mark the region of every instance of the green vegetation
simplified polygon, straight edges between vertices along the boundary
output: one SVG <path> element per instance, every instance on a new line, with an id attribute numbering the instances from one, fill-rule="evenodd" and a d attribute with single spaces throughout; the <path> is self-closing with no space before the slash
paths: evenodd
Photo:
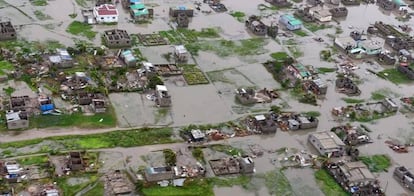
<path id="1" fill-rule="evenodd" d="M 306 27 L 309 31 L 314 32 L 325 29 L 333 27 L 331 26 L 333 25 L 320 24 L 314 23 L 310 23 L 306 22 L 304 23 L 305 29 Z"/>
<path id="2" fill-rule="evenodd" d="M 37 19 L 42 21 L 44 20 L 48 20 L 52 19 L 52 17 L 48 15 L 43 13 L 42 11 L 36 10 L 34 11 L 34 15 L 35 15 Z"/>
<path id="3" fill-rule="evenodd" d="M 304 112 L 303 114 L 310 117 L 318 117 L 322 114 L 320 112 L 316 111 L 311 111 L 307 112 Z"/>
<path id="4" fill-rule="evenodd" d="M 324 61 L 331 62 L 332 60 L 332 54 L 330 50 L 322 50 L 320 53 L 320 58 Z"/>
<path id="5" fill-rule="evenodd" d="M 207 179 L 211 185 L 221 187 L 225 187 L 240 186 L 246 189 L 247 189 L 247 185 L 249 184 L 252 179 L 252 177 L 244 175 L 239 175 L 241 176 L 233 177 L 226 177 L 228 178 L 217 177 L 209 178 Z"/>
<path id="6" fill-rule="evenodd" d="M 77 17 L 77 14 L 75 13 L 73 13 L 68 15 L 70 16 L 68 17 L 75 18 Z"/>
<path id="7" fill-rule="evenodd" d="M 87 5 L 87 4 L 86 0 L 75 0 L 78 5 L 82 7 L 86 7 Z"/>
<path id="8" fill-rule="evenodd" d="M 42 156 L 30 156 L 22 158 L 16 160 L 19 164 L 24 165 L 41 165 L 47 163 L 49 160 L 48 156 L 44 155 L 40 155 Z"/>
<path id="9" fill-rule="evenodd" d="M 236 12 L 231 12 L 230 15 L 237 19 L 239 22 L 244 22 L 245 17 L 245 13 L 238 11 L 234 11 Z"/>
<path id="10" fill-rule="evenodd" d="M 349 194 L 345 192 L 342 188 L 328 172 L 326 169 L 319 169 L 314 173 L 317 183 L 321 189 L 324 194 L 327 195 L 345 196 L 349 196 Z"/>
<path id="11" fill-rule="evenodd" d="M 233 71 L 238 71 L 233 68 L 227 68 L 229 69 L 218 70 L 207 72 L 206 73 L 211 82 L 221 82 L 231 84 L 235 84 L 235 82 L 229 79 L 225 76 L 225 73 L 228 71 L 232 72 Z"/>
<path id="12" fill-rule="evenodd" d="M 192 154 L 195 159 L 201 163 L 206 163 L 205 158 L 204 160 L 204 155 L 202 149 L 203 148 L 195 148 L 192 150 Z"/>
<path id="13" fill-rule="evenodd" d="M 283 7 L 273 6 L 275 5 L 268 6 L 264 4 L 259 4 L 258 7 L 259 10 L 262 11 L 270 10 L 274 11 L 282 9 L 287 9 L 291 7 L 292 6 L 287 7 Z"/>
<path id="14" fill-rule="evenodd" d="M 343 31 L 341 27 L 336 27 L 335 30 L 335 34 L 339 34 L 343 33 Z"/>
<path id="15" fill-rule="evenodd" d="M 89 185 L 96 182 L 98 180 L 98 176 L 93 174 L 86 174 L 84 175 L 80 175 L 76 177 L 72 177 L 66 176 L 68 177 L 57 178 L 57 184 L 62 191 L 63 191 L 63 195 L 74 195 Z"/>
<path id="16" fill-rule="evenodd" d="M 105 195 L 104 192 L 105 191 L 103 182 L 98 182 L 95 186 L 94 188 L 87 192 L 88 193 L 83 194 L 83 196 L 94 196 Z"/>
<path id="17" fill-rule="evenodd" d="M 372 92 L 371 95 L 371 99 L 378 101 L 382 100 L 388 97 L 380 92 L 376 91 L 374 92 Z"/>
<path id="18" fill-rule="evenodd" d="M 221 57 L 225 57 L 236 54 L 240 56 L 257 55 L 268 52 L 262 47 L 267 44 L 266 40 L 262 38 L 251 38 L 253 39 L 238 40 L 240 41 L 223 40 L 203 41 L 196 43 L 190 43 L 185 45 L 187 49 L 190 53 L 194 55 L 198 55 L 198 50 L 205 51 L 210 51 L 214 52 Z"/>
<path id="19" fill-rule="evenodd" d="M 371 99 L 377 101 L 383 100 L 384 99 L 388 97 L 391 98 L 397 97 L 401 96 L 399 94 L 392 91 L 391 89 L 387 88 L 383 88 L 378 90 L 377 90 L 371 93 Z"/>
<path id="20" fill-rule="evenodd" d="M 258 174 L 254 177 L 265 179 L 265 186 L 266 186 L 268 190 L 270 195 L 293 195 L 293 191 L 291 185 L 289 181 L 283 173 L 282 170 L 277 170 L 269 172 L 268 172 L 264 174 Z"/>
<path id="21" fill-rule="evenodd" d="M 146 196 L 161 196 L 159 195 L 166 196 L 193 196 L 202 194 L 204 196 L 214 196 L 213 188 L 209 181 L 205 179 L 187 179 L 185 182 L 183 187 L 175 187 L 173 186 L 161 187 L 157 185 L 149 187 L 144 188 L 142 189 L 142 193 Z"/>
<path id="22" fill-rule="evenodd" d="M 386 155 L 382 154 L 382 155 L 364 156 L 360 156 L 359 158 L 363 163 L 367 165 L 367 166 L 371 172 L 378 172 L 387 171 L 387 169 L 391 166 L 391 162 L 390 158 Z"/>
<path id="23" fill-rule="evenodd" d="M 87 37 L 89 39 L 94 39 L 97 33 L 93 31 L 92 30 L 92 26 L 82 22 L 78 21 L 72 21 L 74 22 L 70 23 L 66 31 L 74 35 L 78 35 Z"/>
<path id="24" fill-rule="evenodd" d="M 186 64 L 184 65 L 177 65 L 182 68 L 183 68 L 183 76 L 186 81 L 188 85 L 207 84 L 209 83 L 208 79 L 206 77 L 202 71 L 201 71 L 197 65 L 191 64 Z"/>
<path id="25" fill-rule="evenodd" d="M 62 146 L 62 150 L 96 149 L 104 148 L 125 147 L 130 147 L 147 145 L 169 143 L 176 142 L 171 138 L 172 132 L 170 128 L 151 129 L 149 128 L 142 128 L 140 129 L 125 130 L 119 131 L 115 131 L 104 133 L 85 135 L 74 135 L 62 136 L 50 137 L 42 139 L 37 139 L 4 143 L 0 143 L 0 148 L 17 148 L 28 147 L 33 146 L 42 142 L 43 141 L 50 141 L 55 142 L 58 146 Z"/>
<path id="26" fill-rule="evenodd" d="M 300 50 L 298 46 L 293 46 L 291 45 L 287 47 L 290 52 L 291 52 L 293 57 L 295 58 L 299 58 L 299 57 L 303 56 L 303 52 Z"/>
<path id="27" fill-rule="evenodd" d="M 320 68 L 317 68 L 318 73 L 322 74 L 334 72 L 336 71 L 336 68 L 322 67 L 318 67 Z"/>
<path id="28" fill-rule="evenodd" d="M 240 156 L 244 154 L 244 151 L 241 149 L 236 148 L 229 145 L 217 144 L 213 144 L 215 145 L 210 145 L 210 147 L 211 149 L 216 151 L 225 153 L 232 156 Z"/>
<path id="29" fill-rule="evenodd" d="M 288 57 L 289 59 L 289 55 L 285 52 L 278 52 L 274 53 L 271 53 L 270 55 L 273 59 L 283 61 L 287 59 Z"/>
<path id="30" fill-rule="evenodd" d="M 13 95 L 12 94 L 15 90 L 15 89 L 9 86 L 10 87 L 4 88 L 3 87 L 3 91 L 9 96 Z"/>
<path id="31" fill-rule="evenodd" d="M 386 69 L 377 73 L 378 76 L 382 78 L 386 79 L 396 84 L 405 84 L 413 82 L 407 76 L 397 70 L 398 69 L 393 68 L 389 68 L 391 69 Z"/>
<path id="32" fill-rule="evenodd" d="M 5 75 L 7 71 L 10 71 L 14 69 L 14 68 L 13 64 L 7 61 L 3 60 L 1 61 L 0 62 L 0 75 Z"/>
<path id="33" fill-rule="evenodd" d="M 37 6 L 44 6 L 48 5 L 48 4 L 47 0 L 32 0 L 30 1 L 32 5 Z"/>
<path id="34" fill-rule="evenodd" d="M 348 104 L 357 104 L 365 102 L 365 100 L 363 99 L 346 98 L 342 98 L 342 100 L 346 102 Z"/>
<path id="35" fill-rule="evenodd" d="M 163 31 L 159 31 L 159 35 L 163 37 L 168 39 L 171 44 L 182 44 L 193 43 L 199 41 L 199 38 L 219 38 L 219 29 L 217 28 L 204 28 L 200 31 L 193 30 L 187 29 L 182 29 Z"/>
<path id="36" fill-rule="evenodd" d="M 65 114 L 59 115 L 38 115 L 33 117 L 30 121 L 31 127 L 39 128 L 56 127 L 64 127 L 75 126 L 81 128 L 104 128 L 117 126 L 116 125 L 117 122 L 115 113 L 110 109 L 108 108 L 109 111 L 102 113 L 97 113 L 93 115 L 85 115 L 82 113 Z"/>
<path id="37" fill-rule="evenodd" d="M 308 35 L 305 31 L 301 30 L 297 30 L 293 31 L 293 33 L 301 37 L 304 37 Z"/>
<path id="38" fill-rule="evenodd" d="M 164 83 L 160 77 L 156 75 L 152 75 L 154 76 L 150 76 L 148 80 L 148 82 L 146 87 L 150 89 L 155 89 L 156 87 L 156 85 L 163 85 Z"/>
<path id="39" fill-rule="evenodd" d="M 166 165 L 169 166 L 175 166 L 176 164 L 176 154 L 173 150 L 169 149 L 164 149 L 163 152 L 165 160 Z"/>

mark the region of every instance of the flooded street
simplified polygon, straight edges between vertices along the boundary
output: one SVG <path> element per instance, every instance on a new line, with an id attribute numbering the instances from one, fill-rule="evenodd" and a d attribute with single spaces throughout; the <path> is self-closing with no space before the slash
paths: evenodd
<path id="1" fill-rule="evenodd" d="M 317 153 L 308 143 L 308 133 L 318 131 L 328 131 L 333 127 L 351 122 L 336 122 L 332 115 L 332 108 L 348 105 L 343 99 L 346 95 L 338 93 L 335 88 L 336 73 L 326 73 L 319 76 L 328 84 L 327 95 L 314 106 L 301 103 L 287 91 L 280 91 L 281 97 L 270 103 L 256 104 L 252 106 L 243 106 L 235 101 L 235 89 L 251 87 L 258 89 L 282 89 L 280 85 L 261 63 L 271 60 L 270 54 L 281 50 L 291 54 L 286 43 L 290 38 L 281 37 L 276 39 L 266 38 L 256 55 L 221 55 L 216 51 L 200 51 L 189 60 L 188 64 L 196 64 L 211 83 L 203 85 L 187 85 L 169 78 L 164 81 L 172 98 L 172 107 L 164 111 L 154 106 L 154 102 L 149 100 L 145 94 L 131 93 L 115 93 L 108 95 L 118 117 L 118 127 L 102 131 L 123 129 L 133 127 L 170 126 L 175 127 L 186 126 L 190 124 L 215 124 L 234 120 L 250 115 L 267 112 L 272 105 L 284 105 L 285 111 L 302 112 L 317 111 L 320 113 L 318 129 L 284 132 L 279 130 L 275 135 L 239 137 L 220 142 L 244 149 L 250 144 L 259 144 L 265 151 L 264 156 L 255 158 L 256 174 L 262 174 L 275 170 L 280 170 L 281 166 L 273 162 L 285 158 L 271 151 L 286 147 Z M 48 1 L 48 6 L 29 6 L 29 0 L 3 0 L 6 2 L 0 10 L 0 19 L 11 20 L 17 29 L 19 38 L 31 41 L 42 41 L 55 40 L 66 45 L 74 45 L 76 39 L 101 45 L 100 35 L 103 31 L 116 28 L 125 29 L 129 34 L 148 33 L 171 30 L 174 25 L 167 16 L 168 10 L 171 6 L 186 5 L 194 8 L 194 2 L 189 0 L 146 0 L 145 4 L 154 9 L 154 20 L 147 24 L 134 24 L 130 22 L 129 13 L 120 4 L 116 5 L 120 11 L 119 21 L 118 25 L 95 25 L 92 30 L 98 32 L 95 40 L 73 35 L 66 31 L 69 24 L 74 20 L 83 21 L 80 11 L 82 7 L 74 1 L 62 0 Z M 329 23 L 334 27 L 313 32 L 305 30 L 309 35 L 303 37 L 295 36 L 293 45 L 302 53 L 296 58 L 298 62 L 318 68 L 337 68 L 335 63 L 321 60 L 320 52 L 331 46 L 333 42 L 332 36 L 348 36 L 352 30 L 366 31 L 367 27 L 377 21 L 381 21 L 395 25 L 405 24 L 414 28 L 413 19 L 405 23 L 398 21 L 394 13 L 388 13 L 379 9 L 378 5 L 371 4 L 354 7 L 347 7 L 349 12 L 347 19 Z M 374 143 L 360 146 L 361 155 L 385 154 L 392 158 L 392 167 L 386 172 L 376 173 L 387 195 L 413 194 L 401 186 L 392 176 L 393 168 L 403 165 L 410 168 L 414 163 L 413 153 L 399 154 L 390 149 L 385 143 L 386 140 L 395 139 L 403 143 L 414 143 L 414 123 L 412 115 L 397 112 L 396 115 L 364 124 L 373 131 L 368 134 L 374 139 Z M 390 68 L 376 64 L 372 65 L 358 60 L 358 68 L 355 72 L 360 78 L 360 95 L 352 98 L 373 102 L 372 93 L 379 91 L 388 91 L 388 97 L 397 99 L 403 96 L 413 96 L 413 84 L 395 84 L 370 73 L 367 69 L 378 71 Z M 221 39 L 238 41 L 257 37 L 247 32 L 244 23 L 237 20 L 228 13 L 213 13 L 196 12 L 189 25 L 189 29 L 218 28 Z M 102 157 L 108 162 L 114 162 L 114 167 L 103 168 L 107 170 L 122 166 L 136 168 L 145 164 L 141 157 L 151 151 L 187 147 L 185 143 L 126 148 L 103 149 L 109 154 Z M 323 195 L 314 177 L 314 169 L 308 168 L 297 169 L 289 168 L 282 171 L 290 183 L 293 195 L 314 196 Z M 229 11 L 240 11 L 249 16 L 253 14 L 260 15 L 270 15 L 266 20 L 277 23 L 277 14 L 294 12 L 291 10 L 271 10 L 259 11 L 258 6 L 262 1 L 223 0 Z M 5 134 L 0 140 L 1 142 L 37 138 L 40 133 L 43 137 L 62 135 L 68 131 L 72 134 L 79 134 L 83 131 L 76 129 L 36 130 L 31 133 L 14 136 Z M 214 187 L 215 195 L 261 196 L 272 195 L 265 185 L 261 185 L 254 191 L 248 191 L 239 186 L 229 187 Z M 169 44 L 165 46 L 138 47 L 149 62 L 156 64 L 171 63 L 162 56 L 174 50 Z M 51 18 L 40 21 L 34 13 L 37 9 Z M 14 94 L 21 95 L 29 87 L 21 87 Z M 321 43 L 314 40 L 315 36 L 326 40 Z M 200 10 L 211 10 L 207 5 L 203 4 Z M 335 27 L 340 28 L 343 32 L 335 35 Z M 100 130 L 90 130 L 90 133 L 98 133 Z M 78 14 L 73 18 L 68 16 L 74 13 Z M 128 163 L 119 160 L 128 158 Z M 110 160 L 114 155 L 118 161 Z M 352 125 L 360 125 L 351 121 Z"/>

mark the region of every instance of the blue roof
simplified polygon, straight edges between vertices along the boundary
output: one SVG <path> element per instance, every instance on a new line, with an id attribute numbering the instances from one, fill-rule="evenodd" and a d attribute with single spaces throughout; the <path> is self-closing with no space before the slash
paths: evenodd
<path id="1" fill-rule="evenodd" d="M 54 104 L 43 104 L 45 105 L 41 105 L 40 108 L 42 112 L 47 111 L 53 110 L 54 108 Z"/>
<path id="2" fill-rule="evenodd" d="M 140 3 L 142 1 L 140 0 L 129 0 L 130 3 Z"/>

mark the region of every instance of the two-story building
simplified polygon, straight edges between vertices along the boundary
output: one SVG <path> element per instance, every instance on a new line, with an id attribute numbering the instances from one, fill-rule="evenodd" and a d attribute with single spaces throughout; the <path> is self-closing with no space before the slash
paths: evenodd
<path id="1" fill-rule="evenodd" d="M 317 132 L 309 134 L 308 139 L 308 140 L 321 155 L 331 157 L 331 156 L 335 157 L 339 157 L 343 155 L 345 151 L 345 144 L 335 133 L 327 131 L 325 132 Z"/>
<path id="2" fill-rule="evenodd" d="M 298 19 L 296 19 L 293 15 L 289 14 L 285 14 L 280 16 L 279 22 L 284 25 L 287 29 L 292 31 L 301 29 L 302 27 L 302 22 Z"/>
<path id="3" fill-rule="evenodd" d="M 117 9 L 115 5 L 107 4 L 104 4 L 94 7 L 93 12 L 95 18 L 97 23 L 117 23 L 118 21 L 119 14 Z"/>

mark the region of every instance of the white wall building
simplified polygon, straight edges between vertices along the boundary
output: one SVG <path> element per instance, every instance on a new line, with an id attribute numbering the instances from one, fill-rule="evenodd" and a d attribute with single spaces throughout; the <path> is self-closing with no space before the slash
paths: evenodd
<path id="1" fill-rule="evenodd" d="M 119 13 L 115 5 L 108 4 L 104 4 L 99 6 L 94 7 L 93 12 L 93 14 L 98 24 L 99 23 L 111 23 L 118 22 Z"/>

